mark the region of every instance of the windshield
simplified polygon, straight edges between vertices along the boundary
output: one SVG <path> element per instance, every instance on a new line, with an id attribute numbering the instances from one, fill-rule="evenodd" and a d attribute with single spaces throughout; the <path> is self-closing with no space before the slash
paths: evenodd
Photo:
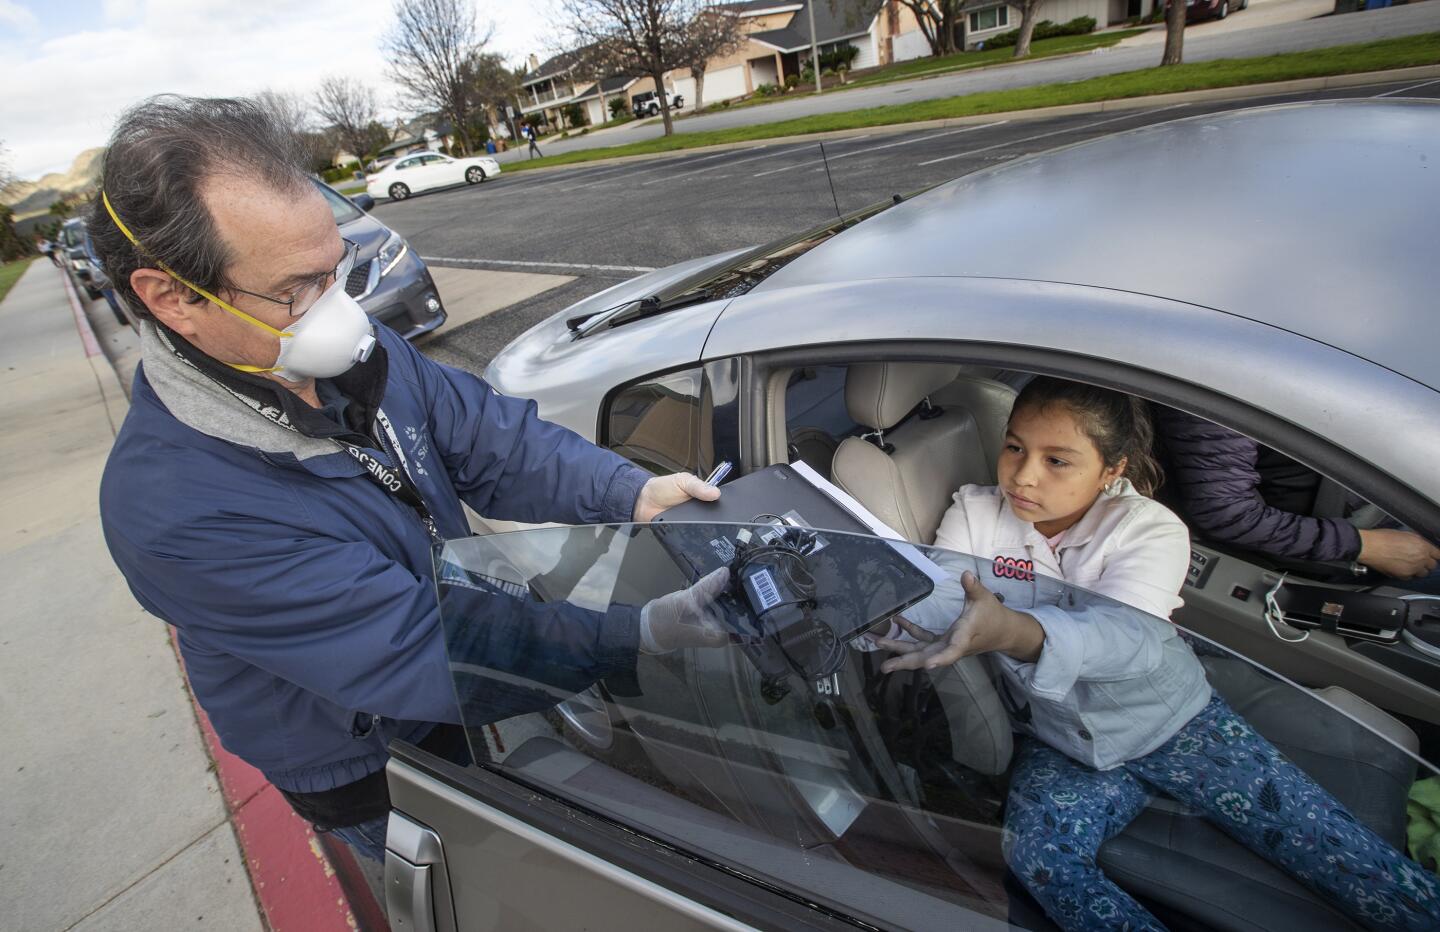
<path id="1" fill-rule="evenodd" d="M 337 225 L 342 225 L 362 217 L 363 213 L 350 201 L 327 186 L 316 184 L 331 210 Z"/>
<path id="2" fill-rule="evenodd" d="M 1407 794 L 1436 771 L 1375 726 L 1170 622 L 1034 571 L 1026 560 L 980 558 L 864 534 L 814 530 L 794 510 L 756 524 L 686 523 L 541 528 L 447 542 L 437 553 L 437 582 L 451 671 L 473 753 L 482 766 L 731 872 L 882 928 L 1049 928 L 1025 890 L 1053 875 L 1060 847 L 1089 854 L 1132 895 L 1208 925 L 1213 901 L 1263 917 L 1262 928 L 1301 927 L 1311 915 L 1312 895 L 1253 851 L 1293 845 L 1307 857 L 1364 857 L 1405 848 Z M 891 656 L 867 632 L 889 635 L 892 648 L 950 634 L 952 620 L 973 611 L 1007 609 L 1044 622 L 1046 640 L 1039 663 L 995 651 L 929 670 L 882 671 Z M 1322 785 L 1355 815 L 1311 823 L 1303 792 Z M 964 573 L 982 587 L 966 592 Z"/>

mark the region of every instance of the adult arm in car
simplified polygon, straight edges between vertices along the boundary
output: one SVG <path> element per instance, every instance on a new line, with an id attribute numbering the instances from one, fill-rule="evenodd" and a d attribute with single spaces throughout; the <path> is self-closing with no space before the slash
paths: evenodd
<path id="1" fill-rule="evenodd" d="M 1170 482 L 1182 510 L 1194 528 L 1210 540 L 1277 556 L 1318 561 L 1355 560 L 1361 553 L 1360 531 L 1342 519 L 1313 517 L 1284 511 L 1267 504 L 1260 491 L 1262 477 L 1257 468 L 1260 445 L 1246 436 L 1184 412 L 1170 409 L 1157 411 L 1155 419 L 1167 453 Z"/>

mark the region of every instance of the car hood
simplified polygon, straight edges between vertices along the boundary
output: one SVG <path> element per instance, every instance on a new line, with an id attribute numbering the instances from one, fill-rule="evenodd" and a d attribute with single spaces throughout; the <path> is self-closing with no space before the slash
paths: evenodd
<path id="1" fill-rule="evenodd" d="M 603 391 L 649 373 L 698 361 L 704 342 L 726 301 L 698 303 L 612 328 L 603 328 L 579 340 L 565 322 L 573 318 L 631 304 L 711 267 L 720 268 L 746 250 L 739 250 L 688 261 L 641 275 L 586 298 L 532 327 L 505 347 L 488 365 L 483 377 L 501 393 L 537 400 L 542 416 L 593 438 Z"/>

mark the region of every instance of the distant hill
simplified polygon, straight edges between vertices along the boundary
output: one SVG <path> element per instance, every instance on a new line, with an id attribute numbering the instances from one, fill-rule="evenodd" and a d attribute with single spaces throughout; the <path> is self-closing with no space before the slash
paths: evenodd
<path id="1" fill-rule="evenodd" d="M 103 148 L 97 147 L 85 151 L 76 157 L 69 170 L 63 173 L 48 173 L 36 181 L 17 181 L 6 194 L 6 201 L 14 210 L 17 218 L 46 213 L 51 203 L 64 195 L 78 193 L 93 189 L 98 183 Z"/>

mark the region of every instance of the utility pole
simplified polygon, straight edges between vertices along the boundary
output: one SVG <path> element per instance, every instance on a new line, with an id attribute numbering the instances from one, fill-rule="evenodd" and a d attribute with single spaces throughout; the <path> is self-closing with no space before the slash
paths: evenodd
<path id="1" fill-rule="evenodd" d="M 811 45 L 811 63 L 814 76 L 817 95 L 822 93 L 821 69 L 819 60 L 813 9 L 815 0 L 806 0 L 806 6 L 809 22 Z"/>

